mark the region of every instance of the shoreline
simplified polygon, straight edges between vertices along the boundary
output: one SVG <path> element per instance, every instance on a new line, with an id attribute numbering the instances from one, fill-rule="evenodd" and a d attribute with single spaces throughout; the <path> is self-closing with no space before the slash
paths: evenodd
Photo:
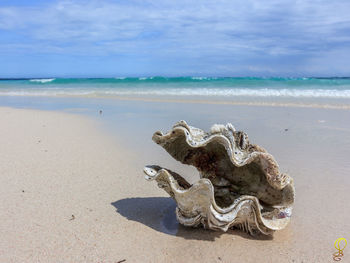
<path id="1" fill-rule="evenodd" d="M 111 95 L 107 96 L 91 95 L 51 95 L 6 95 L 0 94 L 0 97 L 7 98 L 5 97 L 14 98 L 27 98 L 69 99 L 102 99 L 126 101 L 155 102 L 180 103 L 185 104 L 198 104 L 221 105 L 244 106 L 279 107 L 309 108 L 350 110 L 350 100 L 339 98 L 340 99 L 328 98 L 301 98 L 293 97 L 289 98 L 283 97 L 273 97 L 269 98 L 259 97 L 243 97 L 243 100 L 226 100 L 221 97 L 208 97 L 208 99 L 194 98 L 192 96 L 184 97 L 178 96 L 174 97 L 168 96 L 165 97 L 155 96 L 151 98 L 147 96 L 132 96 L 134 97 Z"/>

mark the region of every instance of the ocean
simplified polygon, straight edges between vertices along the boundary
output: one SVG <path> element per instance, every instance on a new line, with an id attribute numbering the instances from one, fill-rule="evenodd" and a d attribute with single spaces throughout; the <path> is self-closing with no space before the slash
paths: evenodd
<path id="1" fill-rule="evenodd" d="M 140 77 L 138 78 L 122 77 L 116 78 L 74 78 L 2 79 L 0 81 L 0 96 L 64 96 L 95 97 L 132 96 L 158 96 L 207 97 L 223 97 L 227 99 L 244 96 L 245 97 L 294 98 L 330 98 L 334 99 L 339 98 L 350 99 L 350 78 L 266 78 L 244 77 Z"/>

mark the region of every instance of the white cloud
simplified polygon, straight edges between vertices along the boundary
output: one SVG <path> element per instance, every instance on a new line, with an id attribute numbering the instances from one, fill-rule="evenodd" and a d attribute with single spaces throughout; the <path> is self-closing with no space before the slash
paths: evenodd
<path id="1" fill-rule="evenodd" d="M 11 38 L 3 38 L 0 43 L 7 46 L 7 50 L 15 52 L 22 48 L 37 52 L 49 52 L 105 55 L 112 54 L 150 55 L 162 58 L 188 56 L 205 61 L 218 57 L 224 60 L 227 56 L 229 61 L 238 61 L 246 63 L 247 68 L 260 68 L 264 60 L 270 60 L 271 67 L 283 57 L 291 58 L 290 63 L 302 63 L 305 57 L 315 58 L 318 54 L 327 52 L 339 46 L 350 51 L 350 1 L 263 1 L 259 0 L 219 1 L 97 1 L 72 1 L 58 1 L 35 7 L 0 7 L 0 30 L 14 34 L 22 38 L 24 43 L 17 43 Z M 350 64 L 345 64 L 349 69 Z"/>

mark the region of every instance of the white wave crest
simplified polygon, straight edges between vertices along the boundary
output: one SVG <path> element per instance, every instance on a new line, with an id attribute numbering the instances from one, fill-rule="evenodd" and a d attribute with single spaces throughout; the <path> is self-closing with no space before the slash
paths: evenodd
<path id="1" fill-rule="evenodd" d="M 237 97 L 241 96 L 258 97 L 278 97 L 323 98 L 350 98 L 350 90 L 329 90 L 317 89 L 313 90 L 283 89 L 231 89 L 209 88 L 197 88 L 193 89 L 183 88 L 168 88 L 164 89 L 146 89 L 114 90 L 114 89 L 95 91 L 100 94 L 117 95 L 142 95 L 173 96 L 212 96 Z"/>
<path id="2" fill-rule="evenodd" d="M 45 83 L 51 82 L 55 80 L 55 78 L 50 78 L 52 79 L 31 79 L 28 81 L 32 82 Z"/>
<path id="3" fill-rule="evenodd" d="M 217 77 L 190 77 L 190 79 L 195 80 L 216 80 L 219 78 Z"/>
<path id="4" fill-rule="evenodd" d="M 48 88 L 16 89 L 0 89 L 0 95 L 19 96 L 84 96 L 88 95 L 107 96 L 143 96 L 184 96 L 207 97 L 269 97 L 302 98 L 341 98 L 350 99 L 350 89 L 341 90 L 323 89 L 267 89 L 220 88 L 145 88 L 112 88 L 81 88 L 77 89 L 73 88 Z"/>

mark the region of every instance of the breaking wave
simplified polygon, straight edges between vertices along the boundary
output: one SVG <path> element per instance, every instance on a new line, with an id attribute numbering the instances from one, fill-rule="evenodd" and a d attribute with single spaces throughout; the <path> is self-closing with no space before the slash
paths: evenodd
<path id="1" fill-rule="evenodd" d="M 55 80 L 55 78 L 51 78 L 49 79 L 32 79 L 28 80 L 31 82 L 42 83 L 47 83 L 51 82 Z"/>
<path id="2" fill-rule="evenodd" d="M 137 89 L 133 88 L 129 89 L 123 88 L 118 89 L 116 88 L 88 88 L 84 89 L 64 88 L 60 89 L 54 88 L 46 88 L 40 89 L 0 89 L 0 95 L 19 96 L 98 96 L 175 96 L 216 97 L 264 97 L 317 98 L 350 98 L 350 89 L 344 90 L 318 89 L 308 89 L 304 90 L 298 89 L 235 89 L 209 88 L 196 88 L 192 89 L 188 88 L 173 88 L 153 89 L 149 88 Z"/>

